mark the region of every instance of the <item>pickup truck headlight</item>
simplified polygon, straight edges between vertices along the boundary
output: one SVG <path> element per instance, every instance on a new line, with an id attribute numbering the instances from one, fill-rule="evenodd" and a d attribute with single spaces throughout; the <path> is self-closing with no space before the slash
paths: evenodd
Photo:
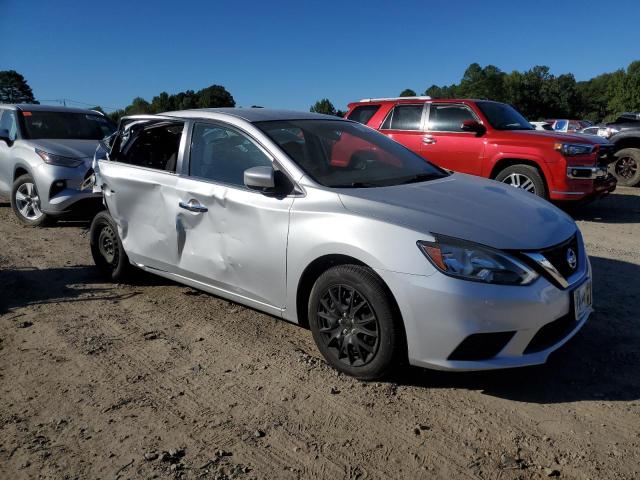
<path id="1" fill-rule="evenodd" d="M 42 158 L 44 162 L 51 165 L 69 167 L 76 167 L 84 163 L 82 159 L 78 159 L 61 156 L 52 154 L 39 149 L 35 149 L 36 153 Z"/>
<path id="2" fill-rule="evenodd" d="M 493 284 L 514 285 L 527 285 L 534 281 L 539 276 L 535 271 L 514 257 L 498 250 L 488 247 L 446 236 L 436 236 L 436 242 L 418 241 L 417 244 L 422 252 L 438 270 L 447 275 L 462 279 Z"/>
<path id="3" fill-rule="evenodd" d="M 565 156 L 572 156 L 587 155 L 592 153 L 594 149 L 594 145 L 584 144 L 558 143 L 555 143 L 554 148 L 558 151 Z"/>

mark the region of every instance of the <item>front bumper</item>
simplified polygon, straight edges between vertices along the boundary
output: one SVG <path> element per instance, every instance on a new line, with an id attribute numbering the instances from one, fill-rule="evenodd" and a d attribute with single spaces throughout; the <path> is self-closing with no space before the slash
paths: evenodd
<path id="1" fill-rule="evenodd" d="M 71 211 L 77 202 L 97 201 L 101 198 L 101 194 L 92 192 L 90 188 L 86 190 L 81 189 L 83 183 L 90 167 L 90 162 L 85 162 L 85 164 L 73 168 L 50 165 L 43 163 L 36 168 L 34 172 L 34 177 L 40 198 L 42 211 L 50 215 L 60 215 Z"/>
<path id="2" fill-rule="evenodd" d="M 378 271 L 393 293 L 401 311 L 407 335 L 409 362 L 413 365 L 442 370 L 457 370 L 464 371 L 509 368 L 540 364 L 544 363 L 550 354 L 569 340 L 586 322 L 593 310 L 589 310 L 578 319 L 573 318 L 572 290 L 590 277 L 590 267 L 585 266 L 579 280 L 573 282 L 570 288 L 563 291 L 541 276 L 529 286 L 509 286 L 485 284 L 456 279 L 437 273 L 427 276 L 402 274 L 396 272 Z M 467 338 L 480 334 L 503 334 L 511 332 L 497 352 L 486 358 L 470 360 L 459 360 L 451 358 Z"/>
<path id="3" fill-rule="evenodd" d="M 590 200 L 607 195 L 616 189 L 617 181 L 613 175 L 607 174 L 606 176 L 593 179 L 586 179 L 570 178 L 567 183 L 571 181 L 570 189 L 564 190 L 551 190 L 550 197 L 552 200 L 565 201 L 571 201 Z"/>

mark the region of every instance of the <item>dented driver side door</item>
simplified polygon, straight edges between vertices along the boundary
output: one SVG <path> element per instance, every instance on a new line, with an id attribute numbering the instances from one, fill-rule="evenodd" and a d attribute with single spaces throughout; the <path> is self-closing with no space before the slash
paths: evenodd
<path id="1" fill-rule="evenodd" d="M 255 302 L 256 307 L 280 314 L 285 304 L 286 280 L 286 255 L 290 208 L 293 201 L 292 197 L 277 198 L 247 188 L 243 183 L 244 170 L 257 166 L 272 165 L 272 158 L 266 149 L 242 131 L 225 123 L 197 122 L 191 128 L 185 160 L 185 169 L 176 186 L 177 198 L 173 199 L 175 207 L 180 208 L 175 220 L 179 274 L 215 288 L 223 296 L 240 296 L 245 301 Z"/>

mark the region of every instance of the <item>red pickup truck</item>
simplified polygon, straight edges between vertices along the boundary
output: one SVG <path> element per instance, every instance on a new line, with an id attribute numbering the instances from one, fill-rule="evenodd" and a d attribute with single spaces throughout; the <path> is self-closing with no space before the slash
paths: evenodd
<path id="1" fill-rule="evenodd" d="M 401 97 L 397 98 L 367 99 L 350 103 L 346 118 L 362 123 L 381 132 L 432 162 L 446 169 L 493 179 L 509 184 L 553 201 L 568 201 L 589 200 L 614 191 L 617 180 L 607 172 L 607 164 L 614 161 L 612 144 L 600 137 L 536 131 L 522 115 L 509 105 L 495 101 L 459 99 L 438 100 L 427 97 Z"/>

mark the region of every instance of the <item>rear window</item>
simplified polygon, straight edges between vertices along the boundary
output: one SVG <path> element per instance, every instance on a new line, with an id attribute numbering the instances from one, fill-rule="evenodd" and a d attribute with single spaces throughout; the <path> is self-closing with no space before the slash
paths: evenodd
<path id="1" fill-rule="evenodd" d="M 376 112 L 380 109 L 380 105 L 364 105 L 356 107 L 349 115 L 348 118 L 349 119 L 366 125 Z"/>

